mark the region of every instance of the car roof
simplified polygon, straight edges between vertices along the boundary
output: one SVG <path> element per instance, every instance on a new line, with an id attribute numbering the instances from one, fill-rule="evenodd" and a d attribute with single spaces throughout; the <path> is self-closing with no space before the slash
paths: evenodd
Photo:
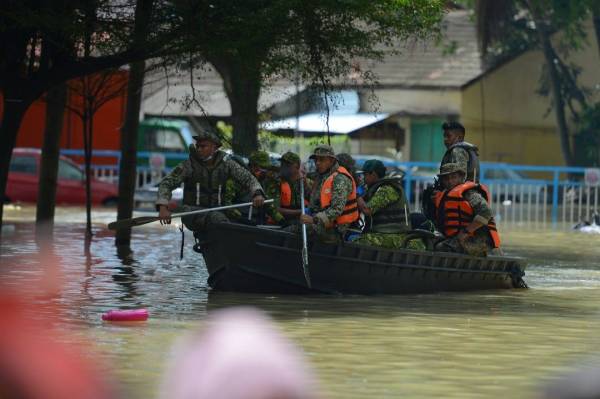
<path id="1" fill-rule="evenodd" d="M 41 155 L 41 149 L 37 148 L 18 147 L 13 149 L 13 154 L 17 154 L 34 155 Z"/>

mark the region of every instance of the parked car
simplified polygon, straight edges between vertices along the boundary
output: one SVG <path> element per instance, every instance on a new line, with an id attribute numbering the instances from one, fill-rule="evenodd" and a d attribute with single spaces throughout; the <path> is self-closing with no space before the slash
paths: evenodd
<path id="1" fill-rule="evenodd" d="M 41 149 L 16 148 L 13 152 L 10 164 L 6 192 L 5 202 L 37 202 L 38 196 L 39 171 L 41 155 Z M 60 155 L 57 181 L 56 204 L 84 204 L 86 199 L 84 172 L 78 165 L 66 157 Z M 91 186 L 92 204 L 111 206 L 116 205 L 118 196 L 118 185 L 91 178 Z"/>

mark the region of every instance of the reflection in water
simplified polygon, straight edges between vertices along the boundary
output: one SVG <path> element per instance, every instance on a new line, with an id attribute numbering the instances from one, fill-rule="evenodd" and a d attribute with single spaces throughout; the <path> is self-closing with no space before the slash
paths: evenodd
<path id="1" fill-rule="evenodd" d="M 89 252 L 82 251 L 84 230 L 81 223 L 57 222 L 52 249 L 66 277 L 58 298 L 53 299 L 62 311 L 59 328 L 70 329 L 80 326 L 82 335 L 96 342 L 104 356 L 115 364 L 115 370 L 138 397 L 154 395 L 168 357 L 170 345 L 185 332 L 196 329 L 203 321 L 207 312 L 235 305 L 252 305 L 264 310 L 274 318 L 289 337 L 301 346 L 317 370 L 326 396 L 334 398 L 391 397 L 533 397 L 540 384 L 586 354 L 598 351 L 600 340 L 600 268 L 597 261 L 600 255 L 599 237 L 568 232 L 505 231 L 503 236 L 508 254 L 528 257 L 529 264 L 525 278 L 531 289 L 521 290 L 401 296 L 274 296 L 211 292 L 206 285 L 206 271 L 198 255 L 187 244 L 183 260 L 179 259 L 179 233 L 177 229 L 151 225 L 133 230 L 132 251 L 114 247 L 114 238 L 107 231 L 99 231 L 92 241 Z M 15 223 L 15 231 L 2 237 L 0 280 L 10 286 L 25 286 L 43 271 L 31 223 Z M 150 312 L 150 320 L 134 327 L 102 323 L 99 316 L 108 309 L 146 307 Z M 187 243 L 194 242 L 188 234 Z"/>

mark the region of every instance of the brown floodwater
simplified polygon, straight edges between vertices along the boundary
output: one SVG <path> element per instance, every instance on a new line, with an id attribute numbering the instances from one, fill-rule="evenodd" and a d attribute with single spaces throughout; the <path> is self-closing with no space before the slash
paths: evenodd
<path id="1" fill-rule="evenodd" d="M 47 246 L 48 253 L 40 254 L 41 245 L 35 240 L 33 223 L 34 207 L 5 207 L 5 222 L 0 250 L 0 284 L 24 290 L 40 277 L 52 258 L 57 263 L 65 279 L 58 295 L 34 300 L 55 305 L 53 316 L 55 328 L 68 333 L 74 341 L 84 340 L 93 342 L 95 355 L 108 362 L 130 397 L 155 397 L 172 345 L 179 338 L 202 325 L 207 314 L 216 309 L 238 305 L 253 305 L 267 312 L 288 337 L 301 347 L 318 375 L 322 392 L 326 398 L 428 398 L 432 397 L 461 398 L 536 398 L 540 387 L 577 363 L 600 353 L 600 235 L 588 235 L 563 229 L 500 229 L 506 253 L 528 258 L 525 280 L 531 289 L 401 296 L 272 296 L 211 292 L 206 283 L 207 274 L 201 258 L 191 250 L 191 235 L 186 236 L 187 243 L 183 260 L 179 259 L 180 234 L 175 226 L 148 225 L 134 229 L 132 254 L 118 254 L 114 246 L 114 237 L 104 226 L 116 216 L 113 208 L 94 210 L 94 236 L 89 251 L 83 250 L 84 213 L 82 208 L 58 208 L 54 241 Z M 151 315 L 150 321 L 134 326 L 121 326 L 102 322 L 100 316 L 109 309 L 147 307 Z"/>

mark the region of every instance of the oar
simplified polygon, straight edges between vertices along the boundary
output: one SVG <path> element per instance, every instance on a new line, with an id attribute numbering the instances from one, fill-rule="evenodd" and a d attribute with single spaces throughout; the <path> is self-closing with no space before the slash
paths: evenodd
<path id="1" fill-rule="evenodd" d="M 302 238 L 303 242 L 302 255 L 302 265 L 305 278 L 308 287 L 311 288 L 311 284 L 310 279 L 308 268 L 308 259 L 307 238 L 307 234 L 306 225 L 302 222 Z M 302 177 L 300 180 L 300 192 L 301 214 L 303 215 L 305 214 L 304 197 L 304 183 Z"/>
<path id="2" fill-rule="evenodd" d="M 111 230 L 115 230 L 139 226 L 160 220 L 160 217 L 156 216 L 144 216 L 128 219 L 124 219 L 115 221 L 108 224 L 108 228 Z M 191 211 L 173 214 L 169 217 L 172 219 L 189 215 L 205 213 L 207 212 L 224 210 L 252 206 L 252 202 L 247 203 L 237 204 L 202 209 Z M 265 204 L 272 203 L 273 199 L 264 201 Z"/>

